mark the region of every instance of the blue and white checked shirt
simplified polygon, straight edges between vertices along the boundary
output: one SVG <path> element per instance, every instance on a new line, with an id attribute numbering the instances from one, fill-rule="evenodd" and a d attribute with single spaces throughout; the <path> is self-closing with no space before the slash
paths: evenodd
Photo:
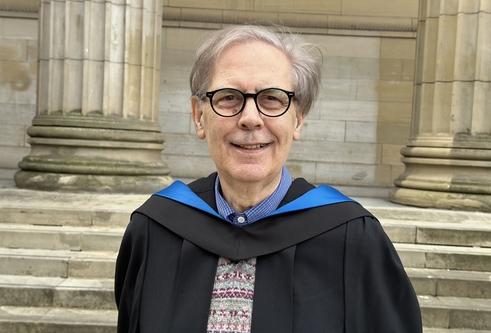
<path id="1" fill-rule="evenodd" d="M 238 213 L 233 210 L 221 195 L 220 188 L 219 177 L 217 176 L 215 183 L 215 194 L 218 213 L 228 221 L 233 224 L 239 226 L 244 226 L 254 222 L 276 210 L 282 199 L 283 199 L 292 183 L 292 179 L 286 167 L 283 165 L 281 179 L 279 184 L 275 191 L 267 198 L 255 206 L 247 210 L 243 213 Z"/>

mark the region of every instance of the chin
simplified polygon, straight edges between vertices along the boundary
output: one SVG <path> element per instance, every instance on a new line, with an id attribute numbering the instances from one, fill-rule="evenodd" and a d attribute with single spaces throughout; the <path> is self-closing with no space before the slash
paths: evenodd
<path id="1" fill-rule="evenodd" d="M 243 165 L 232 169 L 231 175 L 235 180 L 243 182 L 260 182 L 265 180 L 270 177 L 272 173 L 271 170 L 266 170 L 262 168 L 258 168 L 254 166 L 248 165 Z M 279 170 L 279 174 L 281 174 L 281 167 Z"/>

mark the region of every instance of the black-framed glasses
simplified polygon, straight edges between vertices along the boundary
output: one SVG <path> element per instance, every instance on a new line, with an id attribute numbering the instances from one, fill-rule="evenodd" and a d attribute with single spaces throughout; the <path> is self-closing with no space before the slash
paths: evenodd
<path id="1" fill-rule="evenodd" d="M 236 89 L 230 88 L 224 88 L 209 92 L 206 92 L 204 96 L 208 97 L 213 111 L 220 116 L 225 117 L 232 117 L 240 113 L 244 108 L 247 98 L 250 97 L 254 99 L 257 108 L 260 113 L 269 117 L 278 117 L 286 113 L 290 106 L 292 98 L 295 96 L 295 93 L 278 88 L 270 88 L 259 91 L 255 94 L 249 93 L 244 93 Z"/>

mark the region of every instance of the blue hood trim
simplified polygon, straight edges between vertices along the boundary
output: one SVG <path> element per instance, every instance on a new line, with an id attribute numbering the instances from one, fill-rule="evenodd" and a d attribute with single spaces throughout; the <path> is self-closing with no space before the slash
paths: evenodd
<path id="1" fill-rule="evenodd" d="M 281 207 L 267 216 L 273 216 L 295 211 L 329 205 L 342 202 L 355 202 L 355 201 L 333 188 L 325 185 L 321 185 L 307 192 L 295 200 Z M 225 219 L 216 212 L 204 201 L 191 190 L 187 185 L 180 181 L 176 181 L 169 186 L 154 194 L 155 195 L 167 198 L 179 202 L 183 204 L 200 210 L 222 219 Z"/>

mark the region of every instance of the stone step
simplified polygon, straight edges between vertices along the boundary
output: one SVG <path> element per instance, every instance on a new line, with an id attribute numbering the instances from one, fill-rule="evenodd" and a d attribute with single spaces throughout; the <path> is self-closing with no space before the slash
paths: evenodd
<path id="1" fill-rule="evenodd" d="M 59 250 L 29 249 L 16 249 L 0 248 L 0 260 L 1 274 L 8 275 L 25 275 L 50 277 L 97 278 L 113 278 L 115 268 L 116 252 L 75 251 Z"/>
<path id="2" fill-rule="evenodd" d="M 81 251 L 34 249 L 22 249 L 0 248 L 0 264 L 3 268 L 1 273 L 8 275 L 26 275 L 60 277 L 77 277 L 112 278 L 114 273 L 114 263 L 118 252 L 114 251 L 97 252 L 93 251 Z M 490 271 L 491 265 L 491 248 L 484 248 L 407 244 L 395 243 L 395 247 L 405 267 L 412 268 L 443 269 L 469 271 L 479 271 L 483 272 Z"/>
<path id="3" fill-rule="evenodd" d="M 114 279 L 83 279 L 52 277 L 19 276 L 13 275 L 0 275 L 0 306 L 37 307 L 56 307 L 73 308 L 96 309 L 116 309 L 114 294 Z"/>
<path id="4" fill-rule="evenodd" d="M 465 297 L 472 298 L 491 299 L 491 272 L 459 271 L 436 269 L 406 268 L 406 271 L 412 283 L 415 290 L 418 295 L 440 296 L 449 297 Z"/>
<path id="5" fill-rule="evenodd" d="M 442 269 L 472 271 L 489 272 L 491 269 L 491 248 L 466 247 L 450 246 L 411 244 L 406 244 L 396 243 L 394 245 L 400 257 L 404 267 L 415 268 Z"/>
<path id="6" fill-rule="evenodd" d="M 19 306 L 60 307 L 103 309 L 115 309 L 113 290 L 114 283 L 113 279 L 86 279 L 51 277 L 44 277 L 9 275 L 0 275 L 0 305 Z M 407 272 L 418 295 L 423 296 L 485 298 L 491 298 L 491 282 L 489 273 L 418 269 L 407 268 Z"/>
<path id="7" fill-rule="evenodd" d="M 92 310 L 67 308 L 0 306 L 0 333 L 23 332 L 92 332 L 114 332 L 117 315 L 116 310 Z M 491 330 L 491 301 L 448 297 L 419 296 L 419 300 L 425 329 L 424 333 L 469 333 L 473 330 Z"/>
<path id="8" fill-rule="evenodd" d="M 424 333 L 491 333 L 491 330 L 479 330 L 461 329 L 455 329 L 435 328 L 430 328 L 424 327 L 423 332 Z"/>
<path id="9" fill-rule="evenodd" d="M 64 225 L 60 226 L 44 225 L 32 225 L 16 223 L 0 223 L 0 247 L 14 248 L 41 249 L 56 249 L 82 251 L 118 251 L 125 227 L 110 227 L 76 226 Z M 460 246 L 491 248 L 491 225 L 462 223 L 411 222 L 405 222 L 390 220 L 383 220 L 382 224 L 389 237 L 394 243 Z"/>
<path id="10" fill-rule="evenodd" d="M 459 222 L 435 222 L 388 220 L 381 220 L 381 223 L 391 240 L 396 243 L 405 243 L 435 245 L 468 246 L 491 247 L 491 222 L 471 222 L 467 221 Z"/>
<path id="11" fill-rule="evenodd" d="M 0 223 L 0 247 L 9 248 L 39 249 L 56 250 L 87 251 L 118 251 L 125 228 L 80 227 L 68 226 L 49 226 Z"/>
<path id="12" fill-rule="evenodd" d="M 487 299 L 478 299 L 451 297 L 420 296 L 418 297 L 420 304 L 423 321 L 423 326 L 431 328 L 435 328 L 475 330 L 491 330 L 491 300 Z"/>
<path id="13" fill-rule="evenodd" d="M 131 212 L 137 208 L 148 199 L 149 195 L 82 193 L 71 193 L 36 191 L 13 188 L 1 188 L 0 193 L 0 206 L 2 210 L 0 217 L 0 223 L 14 223 L 48 225 L 97 226 L 110 226 L 125 227 L 128 223 Z M 447 223 L 491 224 L 491 214 L 486 213 L 411 207 L 392 203 L 386 199 L 378 198 L 358 197 L 357 200 L 382 221 L 416 222 L 421 221 L 432 223 L 439 223 L 443 221 Z"/>
<path id="14" fill-rule="evenodd" d="M 150 196 L 148 195 L 81 193 L 70 193 L 24 190 L 15 188 L 9 189 L 0 189 L 0 206 L 2 210 L 0 217 L 0 223 L 14 223 L 40 225 L 62 225 L 79 226 L 124 227 L 128 224 L 131 212 L 137 208 Z"/>
<path id="15" fill-rule="evenodd" d="M 391 202 L 387 199 L 380 198 L 360 197 L 354 197 L 359 202 L 381 221 L 383 220 L 412 221 L 416 222 L 420 221 L 431 222 L 459 223 L 482 224 L 491 222 L 491 214 L 483 212 L 464 211 L 439 209 L 435 208 L 420 208 L 396 204 Z"/>
<path id="16" fill-rule="evenodd" d="M 43 332 L 98 333 L 114 333 L 116 329 L 116 314 L 113 292 L 114 264 L 122 235 L 132 212 L 147 199 L 149 195 L 112 195 L 39 192 L 15 189 L 5 189 L 0 192 L 0 266 L 0 305 L 0 332 L 37 333 Z M 424 333 L 491 333 L 490 305 L 491 293 L 491 214 L 414 208 L 366 200 L 362 204 L 378 217 L 399 253 L 419 297 L 425 326 Z"/>
<path id="17" fill-rule="evenodd" d="M 58 333 L 116 333 L 117 310 L 94 310 L 80 309 L 39 307 L 22 307 L 2 306 L 0 309 L 0 333 L 39 333 L 43 332 Z"/>
<path id="18" fill-rule="evenodd" d="M 22 207 L 0 206 L 2 209 L 2 216 L 0 216 L 0 223 L 14 223 L 38 225 L 48 225 L 59 226 L 63 225 L 80 226 L 125 227 L 129 222 L 131 211 L 115 211 L 103 209 L 98 210 L 92 209 L 85 209 L 77 207 L 73 209 L 68 209 L 64 207 L 54 207 L 50 208 L 36 207 Z"/>

